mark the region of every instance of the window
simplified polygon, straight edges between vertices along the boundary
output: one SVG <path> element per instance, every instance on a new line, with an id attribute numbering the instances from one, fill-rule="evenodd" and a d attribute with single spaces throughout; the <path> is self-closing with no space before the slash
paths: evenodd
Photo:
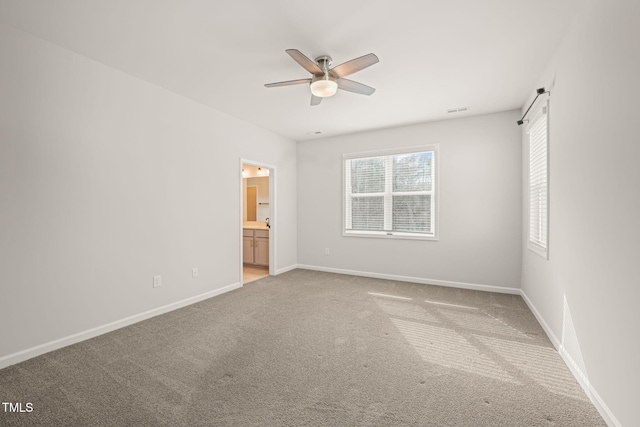
<path id="1" fill-rule="evenodd" d="M 436 239 L 436 188 L 435 175 L 437 151 L 435 145 L 402 150 L 344 155 L 344 236 L 366 236 L 370 237 Z"/>
<path id="2" fill-rule="evenodd" d="M 531 120 L 527 132 L 529 136 L 529 248 L 547 259 L 548 243 L 548 125 L 547 114 L 548 106 L 546 102 Z"/>

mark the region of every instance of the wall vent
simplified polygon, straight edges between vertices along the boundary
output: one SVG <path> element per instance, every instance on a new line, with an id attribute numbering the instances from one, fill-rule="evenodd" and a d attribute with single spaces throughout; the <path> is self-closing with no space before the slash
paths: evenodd
<path id="1" fill-rule="evenodd" d="M 448 108 L 447 113 L 457 113 L 467 111 L 469 110 L 469 107 L 461 107 L 459 108 L 449 109 Z"/>

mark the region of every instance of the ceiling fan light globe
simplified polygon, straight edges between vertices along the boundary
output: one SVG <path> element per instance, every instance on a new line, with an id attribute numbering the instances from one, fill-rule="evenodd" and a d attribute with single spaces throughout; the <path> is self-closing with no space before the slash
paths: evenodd
<path id="1" fill-rule="evenodd" d="M 321 97 L 329 97 L 334 95 L 337 91 L 338 86 L 336 82 L 332 80 L 327 80 L 321 79 L 323 80 L 317 80 L 311 83 L 310 88 L 311 86 L 311 91 L 314 96 Z"/>

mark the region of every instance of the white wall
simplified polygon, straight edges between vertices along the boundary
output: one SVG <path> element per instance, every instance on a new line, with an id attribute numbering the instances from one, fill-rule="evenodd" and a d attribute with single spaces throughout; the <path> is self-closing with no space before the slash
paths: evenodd
<path id="1" fill-rule="evenodd" d="M 589 6 L 570 29 L 544 74 L 532 89 L 543 86 L 551 89 L 550 110 L 550 220 L 549 261 L 544 260 L 526 249 L 526 235 L 524 239 L 522 288 L 561 350 L 567 345 L 567 353 L 582 369 L 592 389 L 595 402 L 613 425 L 636 426 L 640 419 L 640 370 L 637 365 L 640 358 L 640 312 L 637 305 L 640 300 L 640 167 L 640 144 L 636 124 L 640 114 L 640 30 L 640 3 L 636 0 L 590 0 Z M 566 329 L 563 341 L 563 320 L 569 320 L 569 314 L 575 329 Z M 578 347 L 566 340 L 577 340 Z M 562 307 L 566 296 L 567 308 Z M 525 149 L 524 164 L 528 162 Z"/>
<path id="2" fill-rule="evenodd" d="M 432 282 L 437 281 L 515 289 L 520 287 L 521 237 L 521 154 L 520 131 L 515 123 L 519 117 L 518 111 L 500 113 L 394 128 L 298 143 L 298 264 L 316 268 L 345 270 L 421 279 Z M 395 240 L 342 236 L 342 154 L 397 147 L 419 146 L 439 143 L 439 241 Z M 330 256 L 324 255 L 324 248 L 330 248 Z"/>
<path id="3" fill-rule="evenodd" d="M 278 256 L 276 268 L 281 270 L 296 264 L 296 152 L 295 143 L 57 46 L 0 25 L 0 324 L 4 327 L 0 347 L 0 366 L 15 360 L 11 355 L 134 315 L 239 283 L 240 265 L 240 158 L 250 158 L 276 166 L 278 225 L 274 230 Z M 162 274 L 163 286 L 152 289 L 152 275 Z M 200 278 L 191 279 L 191 267 L 199 267 Z"/>

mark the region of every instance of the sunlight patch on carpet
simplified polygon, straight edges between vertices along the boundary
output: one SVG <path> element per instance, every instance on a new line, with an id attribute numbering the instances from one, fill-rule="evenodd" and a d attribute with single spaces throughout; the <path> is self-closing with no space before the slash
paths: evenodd
<path id="1" fill-rule="evenodd" d="M 455 310 L 445 310 L 441 309 L 441 313 L 452 321 L 457 325 L 463 328 L 515 338 L 530 339 L 530 337 L 514 328 L 501 320 L 484 312 L 475 312 L 471 313 L 467 312 L 462 313 Z"/>
<path id="2" fill-rule="evenodd" d="M 467 306 L 455 304 L 440 302 L 428 300 L 425 300 L 426 303 L 444 306 L 459 308 L 471 310 L 478 310 L 478 308 L 474 307 Z"/>
<path id="3" fill-rule="evenodd" d="M 392 316 L 434 323 L 442 323 L 422 307 L 413 303 L 394 300 L 380 299 L 374 299 L 377 304 L 387 315 Z"/>
<path id="4" fill-rule="evenodd" d="M 544 347 L 508 340 L 485 336 L 473 335 L 479 341 L 486 345 L 537 383 L 545 388 L 550 392 L 581 400 L 588 401 L 587 397 L 567 367 L 554 349 L 550 347 Z"/>
<path id="5" fill-rule="evenodd" d="M 391 320 L 407 341 L 414 348 L 424 361 L 510 383 L 521 384 L 516 379 L 512 377 L 488 356 L 484 354 L 461 335 L 450 329 L 399 319 L 392 318 Z"/>
<path id="6" fill-rule="evenodd" d="M 393 295 L 384 294 L 378 293 L 368 292 L 368 294 L 376 297 L 380 297 L 396 299 L 405 300 L 412 300 L 412 298 L 404 297 Z"/>

